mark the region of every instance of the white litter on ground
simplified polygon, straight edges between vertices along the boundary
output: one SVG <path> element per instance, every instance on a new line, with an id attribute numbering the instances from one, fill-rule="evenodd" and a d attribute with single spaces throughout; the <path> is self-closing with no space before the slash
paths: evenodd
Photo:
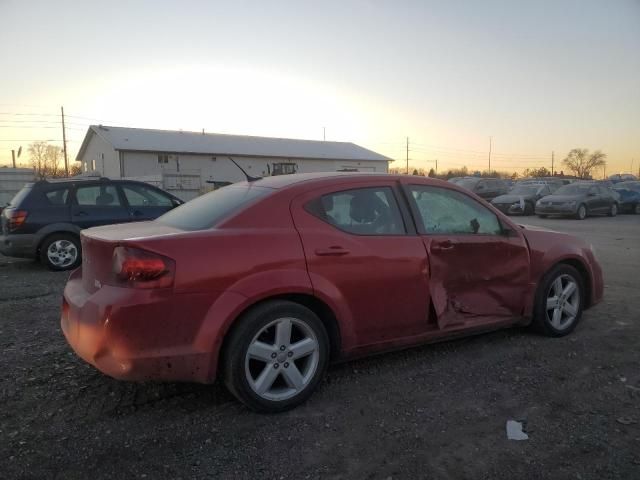
<path id="1" fill-rule="evenodd" d="M 522 431 L 522 423 L 512 420 L 508 420 L 506 424 L 507 438 L 510 440 L 514 440 L 518 441 L 523 440 L 528 440 L 528 435 Z"/>

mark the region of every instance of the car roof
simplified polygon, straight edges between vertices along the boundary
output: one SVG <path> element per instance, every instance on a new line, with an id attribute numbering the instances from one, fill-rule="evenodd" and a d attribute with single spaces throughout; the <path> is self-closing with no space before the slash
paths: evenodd
<path id="1" fill-rule="evenodd" d="M 428 177 L 405 175 L 381 173 L 351 172 L 320 172 L 316 173 L 308 173 L 284 175 L 265 177 L 251 182 L 253 185 L 275 189 L 282 189 L 301 184 L 319 186 L 335 183 L 347 183 L 351 181 L 358 181 L 376 179 L 387 180 L 403 180 L 412 179 L 420 183 L 443 184 L 448 184 L 445 181 Z M 248 184 L 249 182 L 244 182 L 244 184 Z"/>

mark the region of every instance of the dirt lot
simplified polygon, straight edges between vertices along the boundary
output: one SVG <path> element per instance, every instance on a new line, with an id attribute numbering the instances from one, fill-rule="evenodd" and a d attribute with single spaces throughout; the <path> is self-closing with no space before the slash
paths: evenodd
<path id="1" fill-rule="evenodd" d="M 587 312 L 574 334 L 562 339 L 547 339 L 518 328 L 333 366 L 319 391 L 302 407 L 282 415 L 266 416 L 249 413 L 219 385 L 120 383 L 100 374 L 71 354 L 59 329 L 59 305 L 66 274 L 49 272 L 31 261 L 0 259 L 0 346 L 3 355 L 0 376 L 0 478 L 92 479 L 105 478 L 236 478 L 240 479 L 333 478 L 512 478 L 631 479 L 640 477 L 640 215 L 579 221 L 529 218 L 523 221 L 581 235 L 594 244 L 605 271 L 605 302 Z M 529 440 L 518 442 L 506 439 L 505 424 L 509 418 L 525 422 Z"/>

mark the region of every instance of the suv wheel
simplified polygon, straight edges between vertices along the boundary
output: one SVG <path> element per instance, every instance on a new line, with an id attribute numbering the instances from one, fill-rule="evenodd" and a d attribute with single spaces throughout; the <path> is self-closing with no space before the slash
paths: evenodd
<path id="1" fill-rule="evenodd" d="M 615 217 L 617 214 L 618 208 L 617 203 L 613 203 L 611 206 L 609 211 L 608 214 L 611 217 Z"/>
<path id="2" fill-rule="evenodd" d="M 69 270 L 76 268 L 81 263 L 81 248 L 79 240 L 75 235 L 67 233 L 59 233 L 48 236 L 42 243 L 40 249 L 40 261 L 52 270 L 57 271 Z"/>
<path id="3" fill-rule="evenodd" d="M 329 342 L 327 333 L 320 319 L 309 309 L 299 304 L 287 301 L 272 301 L 258 306 L 244 315 L 233 329 L 224 348 L 224 377 L 226 385 L 235 396 L 251 409 L 262 412 L 281 412 L 295 407 L 304 402 L 313 392 L 321 381 L 328 363 L 329 353 Z"/>
<path id="4" fill-rule="evenodd" d="M 575 217 L 579 220 L 583 220 L 587 217 L 587 213 L 588 213 L 585 205 L 584 204 L 580 204 L 576 213 Z"/>

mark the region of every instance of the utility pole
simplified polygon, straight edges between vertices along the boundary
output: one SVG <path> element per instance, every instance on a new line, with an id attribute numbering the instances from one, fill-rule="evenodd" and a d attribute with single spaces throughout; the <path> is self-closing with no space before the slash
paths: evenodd
<path id="1" fill-rule="evenodd" d="M 435 159 L 435 172 L 437 175 L 438 169 L 438 159 Z"/>
<path id="2" fill-rule="evenodd" d="M 323 127 L 323 141 L 326 141 L 326 127 Z"/>
<path id="3" fill-rule="evenodd" d="M 554 173 L 554 151 L 552 151 L 551 168 L 551 174 L 553 177 Z"/>
<path id="4" fill-rule="evenodd" d="M 488 159 L 489 167 L 489 174 L 491 174 L 491 162 L 492 144 L 492 138 L 490 135 L 489 140 L 489 155 Z"/>
<path id="5" fill-rule="evenodd" d="M 406 173 L 408 176 L 409 172 L 409 137 L 406 137 Z"/>
<path id="6" fill-rule="evenodd" d="M 68 159 L 67 155 L 66 134 L 65 126 L 64 113 L 64 109 L 62 105 L 61 107 L 62 126 L 63 142 L 64 161 L 65 167 L 65 177 L 69 177 Z"/>
<path id="7" fill-rule="evenodd" d="M 16 151 L 12 149 L 12 165 L 15 170 L 16 167 L 15 152 Z"/>

